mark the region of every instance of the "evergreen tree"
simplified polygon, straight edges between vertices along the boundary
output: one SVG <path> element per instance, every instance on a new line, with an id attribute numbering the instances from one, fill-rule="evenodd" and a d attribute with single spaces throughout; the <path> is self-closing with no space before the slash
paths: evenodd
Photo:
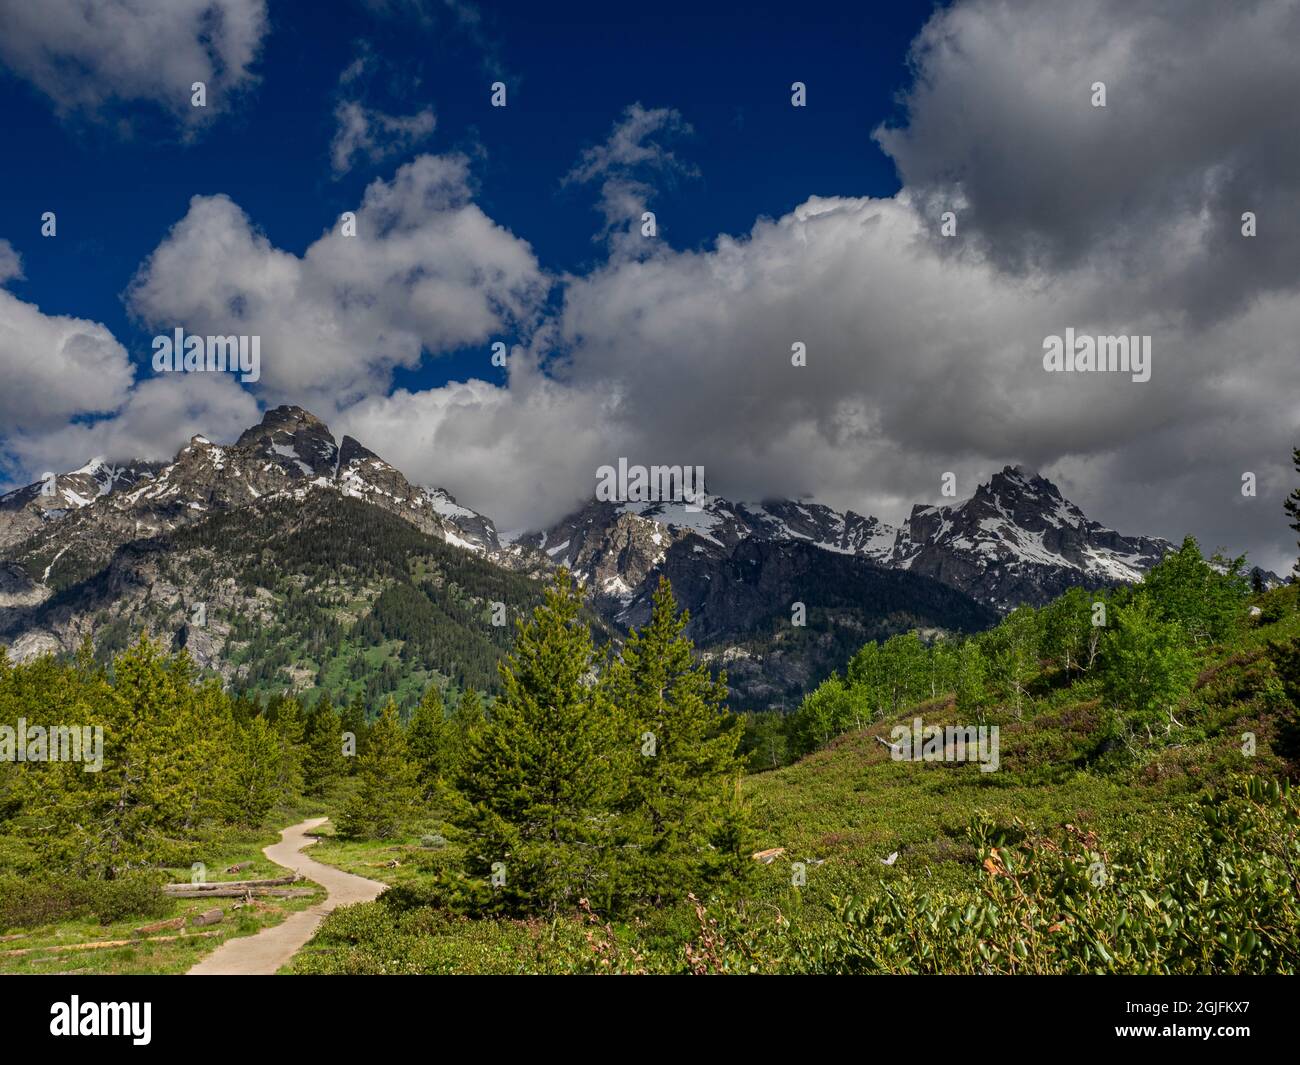
<path id="1" fill-rule="evenodd" d="M 442 694 L 436 684 L 430 684 L 416 708 L 407 729 L 407 742 L 412 759 L 417 768 L 418 777 L 423 796 L 427 799 L 433 797 L 439 780 L 444 779 L 452 767 L 453 741 L 453 724 L 447 720 Z"/>
<path id="2" fill-rule="evenodd" d="M 348 768 L 342 752 L 342 727 L 340 719 L 328 695 L 322 695 L 307 718 L 304 735 L 305 751 L 303 761 L 304 789 L 308 795 L 321 796 L 332 783 L 346 774 Z"/>
<path id="3" fill-rule="evenodd" d="M 296 697 L 286 693 L 270 702 L 267 715 L 281 748 L 281 756 L 279 760 L 277 785 L 280 799 L 291 801 L 301 794 L 304 786 L 303 763 L 304 752 L 302 747 L 305 733 L 305 723 L 301 705 Z"/>
<path id="4" fill-rule="evenodd" d="M 351 839 L 390 839 L 400 835 L 420 812 L 420 793 L 418 768 L 411 758 L 395 702 L 390 698 L 369 731 L 365 752 L 359 759 L 358 775 L 360 779 L 357 790 L 346 806 L 338 822 L 339 835 Z"/>
<path id="5" fill-rule="evenodd" d="M 281 776 L 284 753 L 282 738 L 264 715 L 250 719 L 238 732 L 227 799 L 234 821 L 248 827 L 259 827 L 281 794 Z"/>
<path id="6" fill-rule="evenodd" d="M 497 887 L 502 904 L 517 909 L 555 912 L 595 893 L 604 876 L 603 863 L 609 828 L 605 815 L 614 787 L 611 757 L 614 738 L 612 717 L 599 689 L 589 682 L 594 653 L 590 632 L 580 618 L 581 598 L 567 571 L 562 568 L 528 622 L 517 621 L 516 645 L 500 666 L 502 691 L 487 722 L 471 732 L 465 759 L 455 778 L 460 800 L 453 819 L 472 836 L 467 865 L 478 875 L 504 874 L 505 882 Z"/>
<path id="7" fill-rule="evenodd" d="M 724 707 L 727 694 L 725 678 L 714 679 L 705 665 L 694 662 L 692 643 L 682 634 L 690 615 L 677 611 L 668 580 L 661 577 L 653 599 L 652 615 L 645 627 L 631 632 L 618 659 L 606 674 L 606 687 L 622 730 L 622 749 L 618 761 L 626 774 L 616 809 L 618 813 L 617 892 L 652 904 L 683 898 L 688 891 L 701 890 L 720 874 L 745 872 L 748 856 L 718 848 L 720 838 L 740 838 L 730 820 L 729 798 L 744 770 L 737 753 L 741 722 L 730 718 Z"/>
<path id="8" fill-rule="evenodd" d="M 346 758 L 348 775 L 354 775 L 358 772 L 359 760 L 364 752 L 367 729 L 366 703 L 362 694 L 358 693 L 342 712 L 341 719 L 342 729 L 345 739 L 350 734 L 353 738 L 353 753 Z"/>
<path id="9" fill-rule="evenodd" d="M 102 763 L 98 771 L 84 770 L 93 755 L 83 750 L 82 761 L 52 760 L 27 763 L 17 782 L 24 806 L 42 828 L 31 840 L 46 866 L 96 878 L 113 878 L 130 869 L 178 857 L 177 840 L 219 810 L 218 794 L 225 769 L 217 708 L 223 698 L 211 685 L 195 688 L 193 667 L 186 656 L 167 657 L 158 646 L 144 639 L 115 660 L 112 685 L 100 671 L 69 670 L 49 660 L 28 677 L 39 682 L 10 691 L 6 710 L 46 729 L 70 722 L 102 730 Z"/>

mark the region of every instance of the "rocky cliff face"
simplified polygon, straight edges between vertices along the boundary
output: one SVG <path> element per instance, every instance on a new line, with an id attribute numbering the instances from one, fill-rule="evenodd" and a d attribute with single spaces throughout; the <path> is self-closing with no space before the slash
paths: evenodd
<path id="1" fill-rule="evenodd" d="M 593 503 L 545 531 L 527 534 L 517 540 L 575 571 L 611 609 L 620 602 L 623 609 L 639 596 L 647 578 L 674 545 L 688 541 L 702 558 L 721 561 L 741 542 L 801 544 L 929 577 L 1003 612 L 1022 603 L 1043 604 L 1073 585 L 1099 586 L 1136 581 L 1173 546 L 1162 539 L 1124 536 L 1089 519 L 1049 481 L 1017 467 L 1006 467 L 965 501 L 943 506 L 916 506 L 901 529 L 851 511 L 841 513 L 821 504 L 786 500 L 740 505 L 712 495 L 697 513 L 678 503 Z"/>
<path id="2" fill-rule="evenodd" d="M 57 583 L 62 574 L 83 573 L 108 561 L 119 546 L 201 521 L 211 514 L 239 509 L 262 499 L 284 495 L 300 499 L 315 491 L 338 492 L 397 514 L 420 529 L 458 546 L 486 554 L 501 548 L 491 520 L 457 504 L 447 491 L 414 486 L 395 468 L 348 436 L 339 445 L 321 420 L 299 407 L 284 406 L 268 411 L 259 424 L 246 430 L 233 445 L 219 445 L 198 434 L 167 464 L 133 462 L 114 467 L 98 459 L 81 470 L 54 478 L 55 492 L 51 496 L 45 480 L 0 497 L 0 551 L 13 561 L 45 560 L 41 580 Z"/>
<path id="3" fill-rule="evenodd" d="M 978 488 L 970 499 L 948 506 L 916 506 L 899 534 L 888 561 L 890 565 L 929 576 L 1003 611 L 1024 603 L 1042 606 L 1073 585 L 1102 586 L 1136 581 L 1174 546 L 1162 538 L 1128 537 L 1088 519 L 1077 506 L 1062 497 L 1055 485 L 1023 468 L 1008 466 Z"/>

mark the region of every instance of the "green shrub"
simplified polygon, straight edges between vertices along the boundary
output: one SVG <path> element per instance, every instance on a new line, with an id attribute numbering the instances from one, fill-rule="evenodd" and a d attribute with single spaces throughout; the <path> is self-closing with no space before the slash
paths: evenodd
<path id="1" fill-rule="evenodd" d="M 159 879 L 149 876 L 132 876 L 110 881 L 59 879 L 0 879 L 0 928 L 32 927 L 70 920 L 93 918 L 105 926 L 131 917 L 160 918 L 168 915 L 176 903 L 160 891 Z"/>

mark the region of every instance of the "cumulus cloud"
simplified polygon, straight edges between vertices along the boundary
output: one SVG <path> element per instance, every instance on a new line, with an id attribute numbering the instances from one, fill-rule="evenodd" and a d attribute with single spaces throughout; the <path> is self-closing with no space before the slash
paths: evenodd
<path id="1" fill-rule="evenodd" d="M 336 108 L 337 129 L 331 144 L 331 163 L 337 177 L 353 168 L 355 158 L 361 156 L 374 163 L 404 152 L 433 133 L 436 118 L 431 107 L 407 116 L 395 116 L 367 107 L 356 101 L 343 101 Z"/>
<path id="2" fill-rule="evenodd" d="M 268 27 L 265 0 L 42 0 L 38 3 L 6 3 L 0 6 L 0 62 L 52 100 L 59 113 L 103 116 L 116 104 L 150 101 L 187 124 L 195 124 L 224 109 L 232 95 L 248 86 L 254 77 L 251 70 Z M 207 85 L 207 108 L 191 107 L 191 84 L 199 80 Z"/>
<path id="3" fill-rule="evenodd" d="M 642 216 L 657 192 L 652 179 L 671 184 L 682 178 L 697 176 L 699 170 L 674 154 L 663 142 L 692 133 L 691 127 L 676 110 L 669 108 L 647 109 L 637 102 L 626 108 L 605 142 L 585 149 L 574 168 L 563 179 L 564 184 L 599 183 L 600 193 L 598 208 L 604 219 L 604 228 L 597 238 L 607 241 L 612 255 L 638 257 L 651 254 L 658 245 L 641 237 Z"/>
<path id="4" fill-rule="evenodd" d="M 4 284 L 11 280 L 16 280 L 24 278 L 20 255 L 12 246 L 8 240 L 0 239 L 0 284 Z"/>
<path id="5" fill-rule="evenodd" d="M 194 434 L 202 434 L 215 441 L 234 441 L 246 427 L 260 420 L 256 400 L 229 376 L 218 374 L 174 374 L 141 381 L 113 415 L 90 424 L 67 424 L 39 432 L 19 433 L 5 441 L 5 448 L 20 469 L 28 471 L 76 469 L 96 455 L 112 461 L 143 460 L 170 461 Z"/>
<path id="6" fill-rule="evenodd" d="M 143 321 L 166 332 L 179 324 L 192 333 L 261 336 L 261 396 L 268 402 L 297 402 L 322 412 L 386 389 L 394 366 L 417 366 L 423 351 L 438 353 L 485 341 L 506 331 L 527 328 L 549 286 L 529 245 L 489 219 L 472 201 L 465 157 L 425 155 L 400 168 L 392 180 L 373 182 L 356 213 L 356 236 L 347 236 L 337 222 L 300 256 L 274 247 L 237 205 L 226 196 L 194 197 L 187 212 L 143 265 L 129 291 L 129 306 Z"/>
<path id="7" fill-rule="evenodd" d="M 343 412 L 336 427 L 364 442 L 419 483 L 445 487 L 462 502 L 481 507 L 503 530 L 542 527 L 565 516 L 590 490 L 596 467 L 621 429 L 609 419 L 606 400 L 598 391 L 563 386 L 542 372 L 531 354 L 519 348 L 512 355 L 506 387 L 475 380 L 417 393 L 400 390 L 389 396 L 373 396 Z"/>
<path id="8" fill-rule="evenodd" d="M 1145 302 L 1204 316 L 1237 309 L 1263 290 L 1292 291 L 1300 278 L 1300 217 L 1294 209 L 1294 191 L 1300 180 L 1300 141 L 1292 102 L 1300 95 L 1300 66 L 1294 59 L 1300 33 L 1300 6 L 1292 0 L 1246 0 L 1229 8 L 1216 0 L 1079 0 L 970 0 L 936 12 L 912 46 L 913 84 L 905 95 L 905 124 L 876 131 L 877 141 L 895 160 L 904 183 L 932 217 L 961 203 L 961 229 L 999 265 L 1018 272 L 1058 271 L 1094 261 L 1124 272 Z M 1243 241 L 1241 215 L 1249 210 L 1258 216 L 1259 237 Z M 1092 84 L 1106 85 L 1106 107 L 1092 107 Z M 1181 269 L 1170 269 L 1170 252 L 1183 258 Z"/>
<path id="9" fill-rule="evenodd" d="M 528 244 L 491 221 L 473 202 L 464 158 L 425 155 L 366 190 L 353 239 L 332 228 L 301 256 L 273 247 L 229 198 L 199 197 L 142 269 L 129 295 L 134 313 L 161 328 L 263 335 L 262 399 L 306 404 L 423 482 L 441 484 L 506 527 L 549 523 L 591 494 L 597 465 L 618 461 L 705 465 L 710 490 L 739 499 L 803 495 L 898 522 L 914 501 L 938 502 L 942 473 L 955 471 L 963 495 L 1006 462 L 1025 462 L 1050 476 L 1093 516 L 1125 532 L 1200 537 L 1205 547 L 1228 546 L 1282 572 L 1295 552 L 1279 506 L 1294 479 L 1287 461 L 1300 433 L 1296 219 L 1283 211 L 1295 188 L 1294 67 L 1281 58 L 1295 37 L 1294 4 L 1255 0 L 1232 11 L 1218 4 L 1059 0 L 1038 4 L 971 0 L 938 10 L 918 40 L 903 124 L 877 133 L 904 180 L 897 196 L 816 198 L 700 250 L 676 251 L 660 241 L 651 255 L 624 242 L 657 182 L 692 172 L 668 147 L 686 124 L 674 110 L 629 107 L 608 139 L 581 156 L 565 182 L 597 186 L 611 256 L 593 272 L 568 278 L 551 318 L 539 317 L 549 285 Z M 392 368 L 510 330 L 523 337 L 503 386 L 474 380 L 420 393 L 388 392 Z M 1083 334 L 1152 336 L 1152 379 L 1137 384 L 1124 374 L 1046 374 L 1042 339 L 1071 327 Z M 939 213 L 958 210 L 958 236 L 939 237 Z M 1259 237 L 1241 236 L 1240 213 L 1258 211 Z M 1089 106 L 1092 82 L 1107 82 L 1108 108 Z M 1257 474 L 1258 497 L 1240 496 L 1242 473 Z M 791 365 L 793 343 L 807 345 L 807 366 Z"/>
<path id="10" fill-rule="evenodd" d="M 938 502 L 941 473 L 956 471 L 963 494 L 1006 462 L 1024 462 L 1050 475 L 1095 517 L 1127 532 L 1200 537 L 1205 547 L 1228 546 L 1280 571 L 1294 552 L 1280 510 L 1298 425 L 1300 283 L 1289 265 L 1296 248 L 1281 206 L 1293 192 L 1294 121 L 1283 104 L 1296 71 L 1284 58 L 1296 7 L 1259 0 L 1242 17 L 1217 5 L 1118 4 L 1103 0 L 1028 5 L 974 1 L 938 11 L 918 42 L 905 126 L 879 133 L 898 163 L 905 187 L 893 198 L 813 198 L 782 219 L 759 221 L 745 238 L 720 237 L 713 248 L 634 259 L 614 251 L 605 267 L 568 280 L 555 330 L 550 402 L 601 413 L 595 448 L 556 449 L 546 426 L 523 415 L 497 442 L 496 467 L 530 470 L 556 499 L 590 498 L 595 465 L 624 455 L 633 461 L 704 464 L 713 490 L 738 498 L 801 494 L 898 521 L 913 501 Z M 1152 336 L 1154 373 L 1146 384 L 1119 374 L 1047 374 L 1042 367 L 1043 338 L 1072 327 L 1080 333 Z M 664 152 L 646 141 L 667 122 L 634 106 L 608 141 L 585 154 L 567 180 L 609 183 L 600 202 L 611 221 L 633 209 L 616 195 L 642 165 L 662 164 Z M 500 411 L 506 396 L 458 391 L 470 410 L 438 428 L 441 449 L 455 453 L 476 409 Z M 489 461 L 465 501 L 488 511 L 510 505 L 512 473 L 494 475 Z M 1257 204 L 1273 235 L 1243 238 L 1239 214 Z M 960 205 L 958 238 L 939 238 L 939 213 Z M 1108 109 L 1090 108 L 1091 83 L 1107 81 Z M 1258 476 L 1257 498 L 1239 494 L 1244 471 Z M 808 366 L 791 366 L 793 342 L 807 344 Z M 442 398 L 418 397 L 408 402 L 439 408 Z"/>
<path id="11" fill-rule="evenodd" d="M 45 315 L 38 307 L 0 289 L 0 378 L 4 383 L 0 395 L 0 436 L 53 427 L 81 414 L 113 409 L 125 399 L 134 377 L 126 351 L 103 324 L 65 315 Z M 20 258 L 7 241 L 0 240 L 0 284 L 22 277 Z"/>

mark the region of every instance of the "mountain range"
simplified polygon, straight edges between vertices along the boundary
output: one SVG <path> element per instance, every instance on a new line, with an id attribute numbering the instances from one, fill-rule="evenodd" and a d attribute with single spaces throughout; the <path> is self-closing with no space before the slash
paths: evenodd
<path id="1" fill-rule="evenodd" d="M 180 646 L 232 683 L 352 692 L 411 694 L 431 678 L 492 687 L 491 657 L 509 643 L 502 632 L 481 633 L 492 602 L 506 602 L 516 615 L 535 601 L 538 579 L 562 564 L 587 584 L 592 612 L 612 639 L 645 620 L 658 574 L 666 574 L 692 618 L 688 631 L 706 659 L 727 667 L 735 704 L 761 708 L 794 699 L 863 641 L 916 627 L 929 632 L 978 630 L 1020 603 L 1043 605 L 1071 585 L 1098 587 L 1136 580 L 1173 545 L 1159 538 L 1125 536 L 1090 520 L 1049 481 L 1022 467 L 1005 467 L 967 499 L 938 506 L 916 505 L 902 526 L 808 501 L 734 502 L 712 495 L 695 511 L 680 503 L 589 503 L 547 529 L 502 536 L 490 518 L 461 505 L 444 489 L 418 486 L 351 436 L 337 440 L 319 419 L 299 407 L 281 406 L 227 445 L 196 434 L 170 463 L 93 460 L 74 472 L 50 476 L 0 497 L 0 640 L 15 658 L 72 651 L 89 635 L 100 650 L 143 628 Z M 470 672 L 445 652 L 448 644 L 473 648 L 479 667 Z M 791 624 L 797 602 L 804 605 L 806 625 Z M 203 602 L 202 626 L 184 612 Z"/>

